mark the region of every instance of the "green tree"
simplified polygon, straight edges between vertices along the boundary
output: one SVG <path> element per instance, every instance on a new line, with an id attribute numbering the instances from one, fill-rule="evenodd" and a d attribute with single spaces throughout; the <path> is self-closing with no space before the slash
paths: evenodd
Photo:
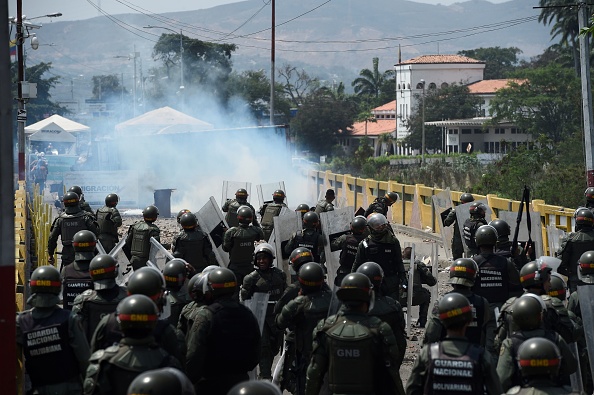
<path id="1" fill-rule="evenodd" d="M 285 64 L 277 70 L 278 76 L 280 78 L 284 93 L 295 107 L 301 106 L 309 95 L 320 88 L 320 82 L 318 78 L 312 77 L 303 69 L 297 69 L 296 67 L 289 64 Z"/>
<path id="2" fill-rule="evenodd" d="M 578 13 L 576 7 L 572 7 L 571 4 L 576 4 L 566 0 L 540 0 L 539 5 L 541 7 L 538 21 L 546 25 L 552 25 L 551 30 L 552 39 L 559 37 L 559 43 L 564 46 L 569 47 L 573 53 L 574 65 L 575 70 L 579 73 L 579 50 L 577 40 L 579 33 Z"/>
<path id="3" fill-rule="evenodd" d="M 359 73 L 359 77 L 352 82 L 352 86 L 354 87 L 354 91 L 357 96 L 366 96 L 375 99 L 374 103 L 376 106 L 383 103 L 377 103 L 381 93 L 391 90 L 391 98 L 393 98 L 395 89 L 394 80 L 394 70 L 389 70 L 382 72 L 379 71 L 379 58 L 375 57 L 373 60 L 373 69 L 362 69 Z"/>
<path id="4" fill-rule="evenodd" d="M 92 77 L 93 88 L 92 91 L 92 98 L 97 100 L 114 101 L 120 101 L 122 98 L 122 93 L 127 99 L 128 93 L 126 89 L 120 85 L 120 78 L 115 74 L 113 75 L 100 75 Z"/>
<path id="5" fill-rule="evenodd" d="M 581 129 L 581 104 L 580 81 L 571 70 L 552 64 L 544 68 L 519 70 L 514 76 L 522 82 L 510 82 L 509 87 L 498 90 L 496 96 L 491 102 L 490 110 L 495 123 L 504 120 L 513 121 L 518 127 L 527 131 L 535 137 L 543 135 L 555 142 L 562 141 Z"/>
<path id="6" fill-rule="evenodd" d="M 459 55 L 465 56 L 485 62 L 484 77 L 485 80 L 494 79 L 500 79 L 507 78 L 510 73 L 515 70 L 518 65 L 518 55 L 522 53 L 520 49 L 516 47 L 503 48 L 499 47 L 489 47 L 485 48 L 481 47 L 476 49 L 459 51 Z"/>

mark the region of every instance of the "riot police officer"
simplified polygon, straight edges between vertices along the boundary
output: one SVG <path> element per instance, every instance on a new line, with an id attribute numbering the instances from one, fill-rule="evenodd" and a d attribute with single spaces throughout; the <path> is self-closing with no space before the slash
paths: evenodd
<path id="1" fill-rule="evenodd" d="M 180 226 L 181 227 L 180 221 L 182 216 L 187 213 L 191 213 L 191 210 L 186 208 L 182 209 L 181 209 L 176 216 L 176 220 L 177 222 Z"/>
<path id="2" fill-rule="evenodd" d="M 118 209 L 116 207 L 119 201 L 118 195 L 114 193 L 109 193 L 105 199 L 105 206 L 97 210 L 96 215 L 97 221 L 100 231 L 98 238 L 107 253 L 111 251 L 119 241 L 118 229 L 122 224 L 122 219 Z"/>
<path id="3" fill-rule="evenodd" d="M 117 311 L 117 321 L 124 337 L 117 344 L 95 352 L 90 359 L 84 384 L 84 395 L 127 394 L 128 388 L 136 376 L 143 372 L 157 368 L 166 367 L 182 368 L 180 362 L 157 344 L 153 335 L 159 313 L 157 306 L 148 296 L 138 294 L 127 297 L 118 304 Z"/>
<path id="4" fill-rule="evenodd" d="M 256 248 L 254 254 L 254 265 L 256 269 L 246 276 L 244 278 L 240 293 L 241 301 L 252 299 L 255 293 L 265 293 L 269 295 L 268 303 L 262 335 L 260 363 L 259 364 L 259 373 L 260 379 L 272 380 L 272 373 L 271 369 L 274 356 L 278 353 L 283 339 L 282 332 L 276 327 L 274 309 L 275 304 L 281 297 L 287 285 L 287 277 L 285 273 L 271 264 L 275 258 L 274 249 L 269 243 L 261 243 Z"/>
<path id="5" fill-rule="evenodd" d="M 594 187 L 587 187 L 584 193 L 585 200 L 586 198 L 586 203 L 585 207 L 591 210 L 594 208 Z"/>
<path id="6" fill-rule="evenodd" d="M 180 218 L 179 222 L 183 229 L 173 240 L 172 247 L 173 256 L 177 258 L 183 259 L 193 267 L 196 272 L 201 272 L 204 268 L 210 264 L 216 264 L 216 260 L 214 254 L 212 246 L 207 234 L 199 228 L 196 216 L 192 213 L 184 213 Z"/>
<path id="7" fill-rule="evenodd" d="M 163 270 L 163 276 L 165 280 L 166 288 L 167 292 L 166 297 L 171 310 L 168 320 L 173 327 L 177 328 L 178 323 L 181 312 L 184 306 L 188 304 L 191 300 L 187 289 L 184 285 L 188 276 L 188 264 L 182 258 L 176 258 L 168 262 L 167 262 Z"/>
<path id="8" fill-rule="evenodd" d="M 319 322 L 314 330 L 312 356 L 307 370 L 306 395 L 319 394 L 326 372 L 331 393 L 343 394 L 354 393 L 364 394 L 380 393 L 405 394 L 396 362 L 400 353 L 392 330 L 389 325 L 378 318 L 367 314 L 373 297 L 372 285 L 368 277 L 361 273 L 351 273 L 344 278 L 336 295 L 345 307 L 339 313 Z"/>
<path id="9" fill-rule="evenodd" d="M 320 213 L 325 212 L 332 211 L 334 210 L 334 206 L 332 202 L 335 200 L 335 191 L 332 189 L 328 189 L 325 194 L 325 198 L 317 202 L 315 209 L 315 213 L 319 215 Z"/>
<path id="10" fill-rule="evenodd" d="M 518 271 L 526 264 L 529 260 L 523 248 L 519 246 L 516 246 L 515 251 L 509 238 L 511 231 L 509 224 L 505 221 L 500 219 L 496 219 L 488 223 L 489 225 L 495 228 L 498 237 L 496 246 L 494 252 L 497 255 L 503 256 L 508 259 L 512 259 Z"/>
<path id="11" fill-rule="evenodd" d="M 89 204 L 85 201 L 83 192 L 81 187 L 77 185 L 74 185 L 68 189 L 68 192 L 72 192 L 76 193 L 79 197 L 79 205 L 81 209 L 82 210 L 87 212 L 94 216 L 95 214 Z"/>
<path id="12" fill-rule="evenodd" d="M 193 324 L 196 315 L 199 309 L 206 305 L 204 291 L 200 286 L 198 282 L 202 276 L 211 271 L 220 267 L 216 265 L 210 265 L 203 270 L 202 272 L 195 275 L 189 280 L 187 285 L 188 293 L 192 301 L 183 307 L 178 320 L 177 329 L 179 331 L 183 334 L 187 342 L 189 331 Z"/>
<path id="13" fill-rule="evenodd" d="M 454 229 L 451 247 L 452 249 L 453 259 L 455 260 L 463 257 L 464 249 L 459 227 L 457 221 L 456 211 L 450 207 L 448 214 L 443 221 L 444 226 L 450 226 L 454 225 Z M 460 197 L 460 203 L 463 204 L 473 202 L 474 198 L 472 194 L 468 193 L 463 193 Z"/>
<path id="14" fill-rule="evenodd" d="M 62 267 L 73 262 L 75 258 L 72 243 L 73 238 L 76 233 L 82 230 L 89 230 L 97 236 L 99 233 L 99 228 L 92 215 L 81 209 L 79 205 L 79 196 L 74 192 L 68 192 L 63 195 L 62 201 L 65 207 L 65 211 L 60 214 L 53 222 L 50 231 L 47 248 L 48 250 L 48 263 L 54 265 L 54 253 L 57 247 L 58 237 L 61 237 L 62 246 L 61 263 Z"/>
<path id="15" fill-rule="evenodd" d="M 385 216 L 379 213 L 374 213 L 367 219 L 370 234 L 359 244 L 352 270 L 354 273 L 362 263 L 371 261 L 377 263 L 382 267 L 385 276 L 382 285 L 382 293 L 399 301 L 400 286 L 407 283 L 406 275 L 403 262 L 401 246 L 399 241 L 393 233 Z"/>
<path id="16" fill-rule="evenodd" d="M 93 289 L 87 290 L 75 298 L 72 309 L 73 313 L 82 323 L 87 339 L 90 341 L 102 317 L 116 311 L 117 306 L 127 295 L 126 289 L 117 285 L 116 280 L 118 273 L 118 265 L 115 259 L 111 256 L 107 254 L 99 254 L 92 259 L 89 266 L 89 272 L 91 276 L 93 284 Z"/>
<path id="17" fill-rule="evenodd" d="M 399 195 L 395 192 L 389 191 L 382 197 L 377 197 L 371 205 L 365 211 L 363 216 L 367 218 L 370 214 L 375 213 L 380 213 L 387 217 L 388 215 L 388 208 L 399 200 Z"/>
<path id="18" fill-rule="evenodd" d="M 159 368 L 161 369 L 150 370 L 139 374 L 130 384 L 128 388 L 127 395 L 147 394 L 148 395 L 196 395 L 192 384 L 184 373 L 177 369 L 173 368 Z"/>
<path id="19" fill-rule="evenodd" d="M 253 270 L 253 255 L 255 248 L 255 242 L 264 239 L 264 234 L 262 228 L 252 225 L 254 213 L 250 207 L 246 206 L 241 206 L 237 212 L 237 217 L 239 222 L 239 226 L 231 228 L 225 232 L 222 247 L 223 250 L 229 253 L 229 263 L 228 268 L 233 271 L 239 284 L 243 282 L 243 278 Z"/>
<path id="20" fill-rule="evenodd" d="M 285 191 L 278 189 L 280 190 L 275 190 L 272 196 L 274 200 L 270 203 L 266 203 L 260 208 L 259 212 L 261 216 L 261 223 L 262 229 L 264 233 L 264 240 L 268 241 L 272 233 L 274 226 L 273 218 L 279 215 L 282 208 L 288 206 L 284 203 L 285 195 Z"/>
<path id="21" fill-rule="evenodd" d="M 575 218 L 575 232 L 568 234 L 562 239 L 559 250 L 557 251 L 556 256 L 561 259 L 561 263 L 558 269 L 559 273 L 567 276 L 569 285 L 571 292 L 575 292 L 577 288 L 578 277 L 577 270 L 578 261 L 582 254 L 587 251 L 594 250 L 594 215 L 590 209 L 583 208 L 576 211 Z"/>
<path id="22" fill-rule="evenodd" d="M 218 268 L 205 274 L 198 280 L 199 286 L 206 290 L 205 295 L 205 301 L 207 305 L 198 311 L 188 337 L 188 348 L 186 362 L 186 371 L 188 376 L 193 383 L 198 394 L 224 394 L 233 386 L 248 379 L 248 372 L 256 367 L 259 360 L 261 335 L 258 322 L 250 310 L 238 302 L 234 296 L 237 286 L 235 276 L 232 271 L 226 268 Z"/>
<path id="23" fill-rule="evenodd" d="M 251 208 L 254 213 L 256 212 L 255 208 L 247 201 L 248 195 L 247 190 L 243 188 L 239 188 L 235 194 L 235 199 L 227 199 L 222 207 L 222 211 L 226 213 L 225 220 L 229 227 L 234 227 L 239 226 L 239 222 L 237 218 L 237 212 L 241 206 L 247 206 Z M 255 215 L 254 215 L 251 223 L 255 226 L 260 226 Z"/>
<path id="24" fill-rule="evenodd" d="M 377 317 L 388 324 L 391 328 L 394 334 L 399 353 L 396 363 L 398 368 L 402 365 L 407 345 L 405 326 L 405 320 L 403 310 L 401 304 L 392 298 L 381 293 L 381 286 L 384 276 L 381 266 L 374 262 L 366 262 L 357 269 L 357 273 L 365 274 L 370 280 L 375 291 L 375 303 L 368 313 L 369 315 Z"/>
<path id="25" fill-rule="evenodd" d="M 160 229 L 154 222 L 156 221 L 159 214 L 158 208 L 153 205 L 148 206 L 142 211 L 143 219 L 130 226 L 125 243 L 125 248 L 129 250 L 131 255 L 130 263 L 135 271 L 142 267 L 146 266 L 149 256 L 151 246 L 150 241 L 151 237 L 153 237 L 160 242 Z"/>
<path id="26" fill-rule="evenodd" d="M 300 295 L 288 303 L 276 317 L 276 324 L 280 329 L 294 328 L 296 358 L 295 363 L 297 379 L 297 394 L 302 395 L 305 390 L 305 383 L 307 363 L 310 359 L 312 350 L 312 331 L 320 320 L 328 316 L 332 294 L 323 287 L 325 274 L 323 268 L 315 262 L 309 262 L 300 268 L 298 274 L 298 280 L 301 285 Z"/>
<path id="27" fill-rule="evenodd" d="M 310 207 L 306 204 L 302 203 L 303 204 L 300 204 L 296 207 L 295 212 L 299 212 L 301 215 L 302 220 L 303 218 L 304 214 L 310 211 Z"/>
<path id="28" fill-rule="evenodd" d="M 288 256 L 295 249 L 299 247 L 304 247 L 309 249 L 313 255 L 314 262 L 322 263 L 322 259 L 324 246 L 324 239 L 321 233 L 318 229 L 319 227 L 319 216 L 314 212 L 309 212 L 304 214 L 302 222 L 303 224 L 303 229 L 293 233 L 284 248 L 285 256 Z"/>
<path id="29" fill-rule="evenodd" d="M 467 298 L 457 293 L 451 293 L 446 295 L 439 301 L 438 308 L 441 320 L 447 332 L 446 338 L 442 341 L 425 345 L 420 352 L 415 361 L 406 388 L 407 395 L 430 394 L 469 393 L 478 394 L 484 392 L 489 395 L 502 394 L 502 389 L 493 364 L 490 354 L 482 347 L 469 341 L 465 336 L 466 329 L 472 321 L 472 308 Z"/>
<path id="30" fill-rule="evenodd" d="M 462 237 L 469 252 L 469 256 L 473 256 L 480 253 L 479 249 L 475 241 L 475 234 L 479 227 L 483 225 L 487 225 L 485 218 L 486 212 L 486 208 L 481 202 L 475 202 L 470 205 L 469 209 L 470 217 L 463 223 L 463 232 Z"/>
<path id="31" fill-rule="evenodd" d="M 89 264 L 95 255 L 95 251 L 97 239 L 94 233 L 86 230 L 82 230 L 74 235 L 72 243 L 75 253 L 75 262 L 62 268 L 61 273 L 63 281 L 63 307 L 68 310 L 72 310 L 72 307 L 77 296 L 89 289 L 93 288 L 92 278 L 89 272 Z"/>
<path id="32" fill-rule="evenodd" d="M 414 262 L 415 268 L 412 289 L 413 294 L 412 301 L 412 306 L 419 306 L 419 318 L 416 325 L 421 328 L 425 328 L 427 321 L 427 317 L 432 293 L 421 285 L 425 284 L 431 287 L 437 285 L 437 280 L 426 265 L 419 260 L 415 260 Z M 410 270 L 412 247 L 406 247 L 403 252 L 403 261 L 406 273 Z M 408 301 L 407 294 L 410 288 L 405 291 L 400 299 L 400 303 L 406 306 Z"/>
<path id="33" fill-rule="evenodd" d="M 62 309 L 58 306 L 61 289 L 61 280 L 59 271 L 51 266 L 39 266 L 32 274 L 29 282 L 31 294 L 27 302 L 32 308 L 16 315 L 16 341 L 19 353 L 23 352 L 25 357 L 25 369 L 30 379 L 32 388 L 27 393 L 52 394 L 80 394 L 82 390 L 81 376 L 87 368 L 90 352 L 81 324 L 71 315 L 69 310 Z"/>
<path id="34" fill-rule="evenodd" d="M 365 217 L 361 216 L 356 216 L 351 223 L 350 226 L 351 231 L 349 233 L 342 235 L 331 242 L 331 251 L 335 251 L 340 250 L 339 265 L 334 282 L 335 286 L 340 286 L 342 279 L 351 271 L 355 258 L 359 244 L 368 234 L 367 229 L 367 221 Z"/>

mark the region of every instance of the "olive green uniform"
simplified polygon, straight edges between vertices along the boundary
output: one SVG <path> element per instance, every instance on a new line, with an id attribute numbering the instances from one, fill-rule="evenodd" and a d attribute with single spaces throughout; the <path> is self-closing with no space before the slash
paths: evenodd
<path id="1" fill-rule="evenodd" d="M 118 209 L 115 207 L 105 206 L 97 210 L 96 215 L 97 221 L 100 231 L 98 238 L 107 253 L 111 251 L 119 241 L 118 228 L 123 225 L 122 219 Z"/>
<path id="2" fill-rule="evenodd" d="M 57 246 L 58 237 L 61 237 L 62 246 L 61 263 L 64 266 L 73 262 L 75 258 L 74 249 L 72 245 L 72 239 L 77 232 L 83 230 L 88 230 L 92 232 L 97 236 L 99 235 L 99 227 L 95 220 L 93 215 L 86 212 L 76 206 L 74 207 L 66 207 L 64 211 L 55 219 L 51 226 L 47 244 L 48 256 L 53 256 Z"/>
<path id="3" fill-rule="evenodd" d="M 229 253 L 229 264 L 228 268 L 233 271 L 237 279 L 239 285 L 243 283 L 243 278 L 253 270 L 253 255 L 255 248 L 255 242 L 263 239 L 264 235 L 261 227 L 241 224 L 240 225 L 229 229 L 225 232 L 222 245 L 222 249 Z"/>
<path id="4" fill-rule="evenodd" d="M 379 318 L 390 326 L 394 334 L 398 348 L 398 354 L 396 362 L 398 369 L 401 365 L 406 351 L 407 343 L 405 327 L 406 325 L 403 310 L 401 305 L 399 302 L 388 296 L 376 296 L 374 307 L 367 313 L 371 316 Z"/>
<path id="5" fill-rule="evenodd" d="M 561 241 L 559 249 L 556 253 L 556 257 L 561 259 L 561 263 L 559 267 L 558 272 L 568 277 L 568 285 L 572 293 L 577 290 L 578 280 L 578 261 L 583 253 L 589 251 L 594 250 L 594 229 L 591 227 L 585 227 L 577 231 L 566 235 Z"/>
<path id="6" fill-rule="evenodd" d="M 505 394 L 512 395 L 565 395 L 578 394 L 578 392 L 573 392 L 571 387 L 563 386 L 558 386 L 551 380 L 542 378 L 544 379 L 531 380 L 526 384 L 522 387 L 520 386 L 516 386 L 509 389 Z"/>
<path id="7" fill-rule="evenodd" d="M 222 207 L 222 211 L 226 213 L 225 218 L 226 223 L 230 227 L 234 227 L 239 225 L 239 222 L 237 218 L 237 212 L 240 206 L 247 206 L 251 208 L 254 214 L 252 225 L 259 226 L 259 224 L 255 214 L 256 214 L 256 210 L 250 203 L 245 200 L 231 199 L 227 199 Z"/>
<path id="8" fill-rule="evenodd" d="M 318 215 L 323 212 L 333 211 L 334 207 L 333 203 L 329 202 L 325 199 L 321 199 L 323 200 L 318 201 L 315 208 L 315 211 Z"/>
<path id="9" fill-rule="evenodd" d="M 158 226 L 151 222 L 139 221 L 130 226 L 125 243 L 125 248 L 130 250 L 131 256 L 130 262 L 134 270 L 138 269 L 145 266 L 148 260 L 151 247 L 150 240 L 153 237 L 160 242 L 160 230 Z"/>
<path id="10" fill-rule="evenodd" d="M 271 203 L 265 204 L 260 208 L 259 212 L 261 216 L 261 225 L 264 235 L 263 239 L 267 241 L 269 240 L 274 228 L 273 218 L 279 215 L 283 207 L 287 207 L 286 203 L 279 203 L 273 202 Z"/>
<path id="11" fill-rule="evenodd" d="M 80 320 L 84 329 L 88 341 L 90 342 L 98 324 L 101 316 L 110 313 L 115 312 L 118 304 L 122 300 L 127 296 L 127 290 L 123 287 L 117 286 L 109 289 L 99 290 L 87 290 L 76 297 L 72 308 L 72 312 L 75 317 Z"/>

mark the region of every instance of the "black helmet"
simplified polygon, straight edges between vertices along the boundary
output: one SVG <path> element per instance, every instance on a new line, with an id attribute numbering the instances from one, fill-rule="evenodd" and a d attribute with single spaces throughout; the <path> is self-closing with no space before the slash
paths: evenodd
<path id="1" fill-rule="evenodd" d="M 245 200 L 247 200 L 248 194 L 247 190 L 243 188 L 239 188 L 235 193 L 235 195 L 236 199 Z"/>
<path id="2" fill-rule="evenodd" d="M 31 275 L 29 283 L 31 292 L 33 294 L 40 293 L 44 293 L 58 295 L 60 294 L 62 285 L 62 279 L 59 271 L 53 266 L 41 266 L 35 269 Z"/>
<path id="3" fill-rule="evenodd" d="M 227 394 L 228 395 L 281 395 L 282 393 L 280 389 L 277 386 L 270 382 L 265 380 L 259 381 L 246 381 L 238 384 L 231 388 Z"/>
<path id="4" fill-rule="evenodd" d="M 208 290 L 210 292 L 214 299 L 227 295 L 231 295 L 236 292 L 237 284 L 237 280 L 235 274 L 229 269 L 221 267 L 207 273 L 206 278 Z"/>
<path id="5" fill-rule="evenodd" d="M 196 395 L 193 385 L 186 375 L 179 370 L 174 368 L 160 368 L 162 369 L 151 370 L 140 373 L 130 384 L 127 391 L 127 395 Z"/>
<path id="6" fill-rule="evenodd" d="M 542 315 L 546 308 L 544 301 L 536 294 L 527 293 L 516 299 L 512 306 L 512 317 L 514 322 L 520 329 L 524 331 L 537 329 L 541 327 L 542 319 Z"/>
<path id="7" fill-rule="evenodd" d="M 559 273 L 555 272 L 551 272 L 551 286 L 548 292 L 549 296 L 557 298 L 563 301 L 567 299 L 567 285 L 564 279 Z"/>
<path id="8" fill-rule="evenodd" d="M 187 212 L 183 214 L 179 220 L 179 222 L 183 229 L 193 229 L 197 227 L 198 223 L 196 216 L 192 213 L 191 212 Z"/>
<path id="9" fill-rule="evenodd" d="M 594 202 L 594 187 L 589 187 L 585 189 L 584 195 L 585 197 L 588 202 Z"/>
<path id="10" fill-rule="evenodd" d="M 561 355 L 558 347 L 550 340 L 540 337 L 534 337 L 526 340 L 519 346 L 517 358 L 522 377 L 526 378 L 532 376 L 545 376 L 555 378 L 558 374 L 561 362 Z"/>
<path id="11" fill-rule="evenodd" d="M 347 305 L 359 305 L 363 303 L 371 301 L 373 287 L 371 281 L 368 276 L 362 273 L 355 272 L 349 274 L 343 278 L 340 288 L 336 291 L 336 295 L 340 301 Z"/>
<path id="12" fill-rule="evenodd" d="M 314 262 L 313 255 L 311 250 L 305 247 L 299 247 L 294 249 L 290 255 L 289 260 L 290 264 L 295 272 L 298 273 L 301 266 L 308 262 Z"/>
<path id="13" fill-rule="evenodd" d="M 360 234 L 364 233 L 367 227 L 367 220 L 365 217 L 361 216 L 356 216 L 352 221 L 350 226 L 353 233 Z"/>
<path id="14" fill-rule="evenodd" d="M 317 213 L 310 211 L 306 213 L 305 213 L 302 218 L 303 223 L 303 227 L 307 229 L 312 229 L 317 227 L 319 222 L 319 217 Z"/>
<path id="15" fill-rule="evenodd" d="M 285 193 L 284 191 L 279 189 L 280 190 L 275 190 L 272 195 L 273 199 L 273 201 L 277 203 L 281 203 L 284 201 L 285 197 Z"/>
<path id="16" fill-rule="evenodd" d="M 473 202 L 469 207 L 469 212 L 471 217 L 478 218 L 484 218 L 486 213 L 485 206 L 480 202 Z"/>
<path id="17" fill-rule="evenodd" d="M 163 274 L 165 281 L 167 290 L 177 290 L 181 288 L 185 281 L 187 277 L 187 267 L 186 269 L 187 262 L 180 258 L 175 258 L 168 262 L 167 262 L 163 270 Z"/>
<path id="18" fill-rule="evenodd" d="M 578 275 L 580 281 L 590 284 L 594 284 L 594 251 L 587 251 L 581 255 L 578 262 L 579 266 Z"/>
<path id="19" fill-rule="evenodd" d="M 509 236 L 511 232 L 510 225 L 505 221 L 501 219 L 496 219 L 488 223 L 490 226 L 494 227 L 497 232 L 498 237 L 498 241 L 507 241 Z"/>
<path id="20" fill-rule="evenodd" d="M 109 207 L 116 207 L 119 202 L 119 197 L 118 195 L 114 193 L 111 193 L 107 195 L 105 199 L 105 205 Z"/>
<path id="21" fill-rule="evenodd" d="M 460 258 L 455 261 L 450 267 L 450 278 L 449 283 L 455 285 L 460 285 L 468 287 L 474 286 L 475 281 L 478 270 L 478 265 L 473 259 L 469 258 Z"/>
<path id="22" fill-rule="evenodd" d="M 389 205 L 391 205 L 399 201 L 399 195 L 395 192 L 389 191 L 391 192 L 387 192 L 384 197 L 387 201 Z"/>
<path id="23" fill-rule="evenodd" d="M 116 284 L 115 280 L 118 274 L 118 265 L 116 260 L 109 254 L 99 254 L 92 259 L 89 265 L 89 272 L 93 281 L 94 290 L 99 290 L 113 288 Z"/>
<path id="24" fill-rule="evenodd" d="M 159 214 L 159 211 L 157 207 L 153 205 L 150 205 L 145 208 L 142 212 L 143 217 L 145 221 L 150 222 L 155 222 Z"/>
<path id="25" fill-rule="evenodd" d="M 207 278 L 207 274 L 211 271 L 219 268 L 219 266 L 213 265 L 209 265 L 200 273 L 195 275 L 189 280 L 188 285 L 188 291 L 191 298 L 195 301 L 200 303 L 204 302 L 204 295 L 207 290 L 207 287 L 205 279 Z"/>
<path id="26" fill-rule="evenodd" d="M 594 215 L 590 209 L 584 208 L 579 208 L 575 213 L 575 224 L 577 225 L 590 227 L 594 226 Z"/>
<path id="27" fill-rule="evenodd" d="M 379 290 L 384 277 L 384 272 L 382 267 L 378 263 L 374 262 L 366 262 L 357 268 L 356 272 L 361 273 L 367 276 L 370 280 L 374 288 Z"/>
<path id="28" fill-rule="evenodd" d="M 301 286 L 302 292 L 305 294 L 319 290 L 322 286 L 324 282 L 324 278 L 325 274 L 323 268 L 318 263 L 310 262 L 305 264 L 299 269 L 298 274 L 298 280 Z"/>
<path id="29" fill-rule="evenodd" d="M 139 294 L 134 294 L 123 299 L 118 305 L 116 310 L 117 320 L 123 333 L 127 337 L 141 338 L 150 335 L 155 327 L 158 319 L 159 311 L 156 304 L 150 298 L 145 295 Z"/>
<path id="30" fill-rule="evenodd" d="M 248 206 L 240 206 L 237 212 L 237 218 L 240 224 L 248 225 L 252 223 L 254 214 L 252 209 Z"/>
<path id="31" fill-rule="evenodd" d="M 146 295 L 156 302 L 161 298 L 165 289 L 165 281 L 161 273 L 156 269 L 149 267 L 143 267 L 135 270 L 129 279 L 127 289 L 129 295 L 139 294 Z"/>
<path id="32" fill-rule="evenodd" d="M 521 284 L 523 288 L 529 288 L 533 287 L 542 286 L 548 278 L 552 268 L 545 263 L 537 261 L 533 261 L 526 264 L 521 268 L 520 273 L 520 278 Z"/>
<path id="33" fill-rule="evenodd" d="M 480 247 L 481 246 L 495 246 L 497 242 L 498 238 L 498 234 L 496 230 L 493 226 L 487 225 L 482 225 L 476 230 L 475 235 L 476 245 Z"/>
<path id="34" fill-rule="evenodd" d="M 86 260 L 90 261 L 95 255 L 95 250 L 97 242 L 97 238 L 95 234 L 88 230 L 81 230 L 74 235 L 72 241 L 72 245 L 75 252 L 75 260 Z"/>
<path id="35" fill-rule="evenodd" d="M 80 196 L 77 193 L 70 191 L 64 194 L 62 198 L 62 201 L 65 207 L 74 207 L 78 205 L 80 200 Z"/>
<path id="36" fill-rule="evenodd" d="M 181 219 L 182 216 L 186 213 L 191 213 L 191 210 L 187 209 L 183 209 L 179 211 L 176 217 L 178 223 L 180 223 Z"/>
<path id="37" fill-rule="evenodd" d="M 472 306 L 466 297 L 456 292 L 445 294 L 438 303 L 438 308 L 439 318 L 445 328 L 455 327 L 459 327 L 466 323 L 470 323 L 473 319 L 472 314 Z"/>
<path id="38" fill-rule="evenodd" d="M 261 253 L 268 255 L 270 258 L 270 264 L 272 264 L 272 262 L 275 258 L 274 247 L 268 243 L 262 243 L 257 245 L 254 251 L 253 256 L 253 263 L 256 268 L 259 268 L 257 264 L 257 256 L 260 252 Z"/>
<path id="39" fill-rule="evenodd" d="M 469 203 L 474 201 L 474 198 L 472 194 L 468 193 L 464 193 L 462 194 L 461 194 L 459 199 L 461 203 Z"/>
<path id="40" fill-rule="evenodd" d="M 303 204 L 299 204 L 295 210 L 296 212 L 300 212 L 300 213 L 304 214 L 310 211 L 310 207 L 306 204 L 301 203 Z"/>
<path id="41" fill-rule="evenodd" d="M 389 225 L 387 219 L 383 214 L 379 213 L 371 213 L 367 219 L 367 223 L 372 233 L 381 233 L 386 230 Z"/>
<path id="42" fill-rule="evenodd" d="M 78 198 L 82 198 L 83 194 L 82 188 L 80 186 L 74 185 L 68 189 L 68 192 L 74 192 L 80 197 Z"/>

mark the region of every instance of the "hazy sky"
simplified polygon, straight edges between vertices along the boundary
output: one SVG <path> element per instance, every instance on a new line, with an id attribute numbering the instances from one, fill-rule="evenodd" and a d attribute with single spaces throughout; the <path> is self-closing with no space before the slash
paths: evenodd
<path id="1" fill-rule="evenodd" d="M 59 19 L 64 20 L 72 20 L 92 18 L 101 15 L 94 5 L 100 4 L 102 9 L 111 14 L 130 13 L 134 13 L 133 8 L 141 7 L 145 10 L 158 13 L 193 10 L 208 8 L 224 4 L 239 2 L 239 0 L 177 0 L 171 1 L 153 0 L 41 0 L 23 0 L 23 13 L 30 18 L 56 12 L 60 12 L 64 15 Z M 447 5 L 462 1 L 458 0 L 415 0 L 416 2 Z M 16 0 L 10 0 L 9 5 L 9 14 L 13 16 L 16 14 Z M 501 3 L 510 0 L 488 0 L 493 3 Z M 44 19 L 40 19 L 40 23 L 46 23 L 50 21 Z"/>

